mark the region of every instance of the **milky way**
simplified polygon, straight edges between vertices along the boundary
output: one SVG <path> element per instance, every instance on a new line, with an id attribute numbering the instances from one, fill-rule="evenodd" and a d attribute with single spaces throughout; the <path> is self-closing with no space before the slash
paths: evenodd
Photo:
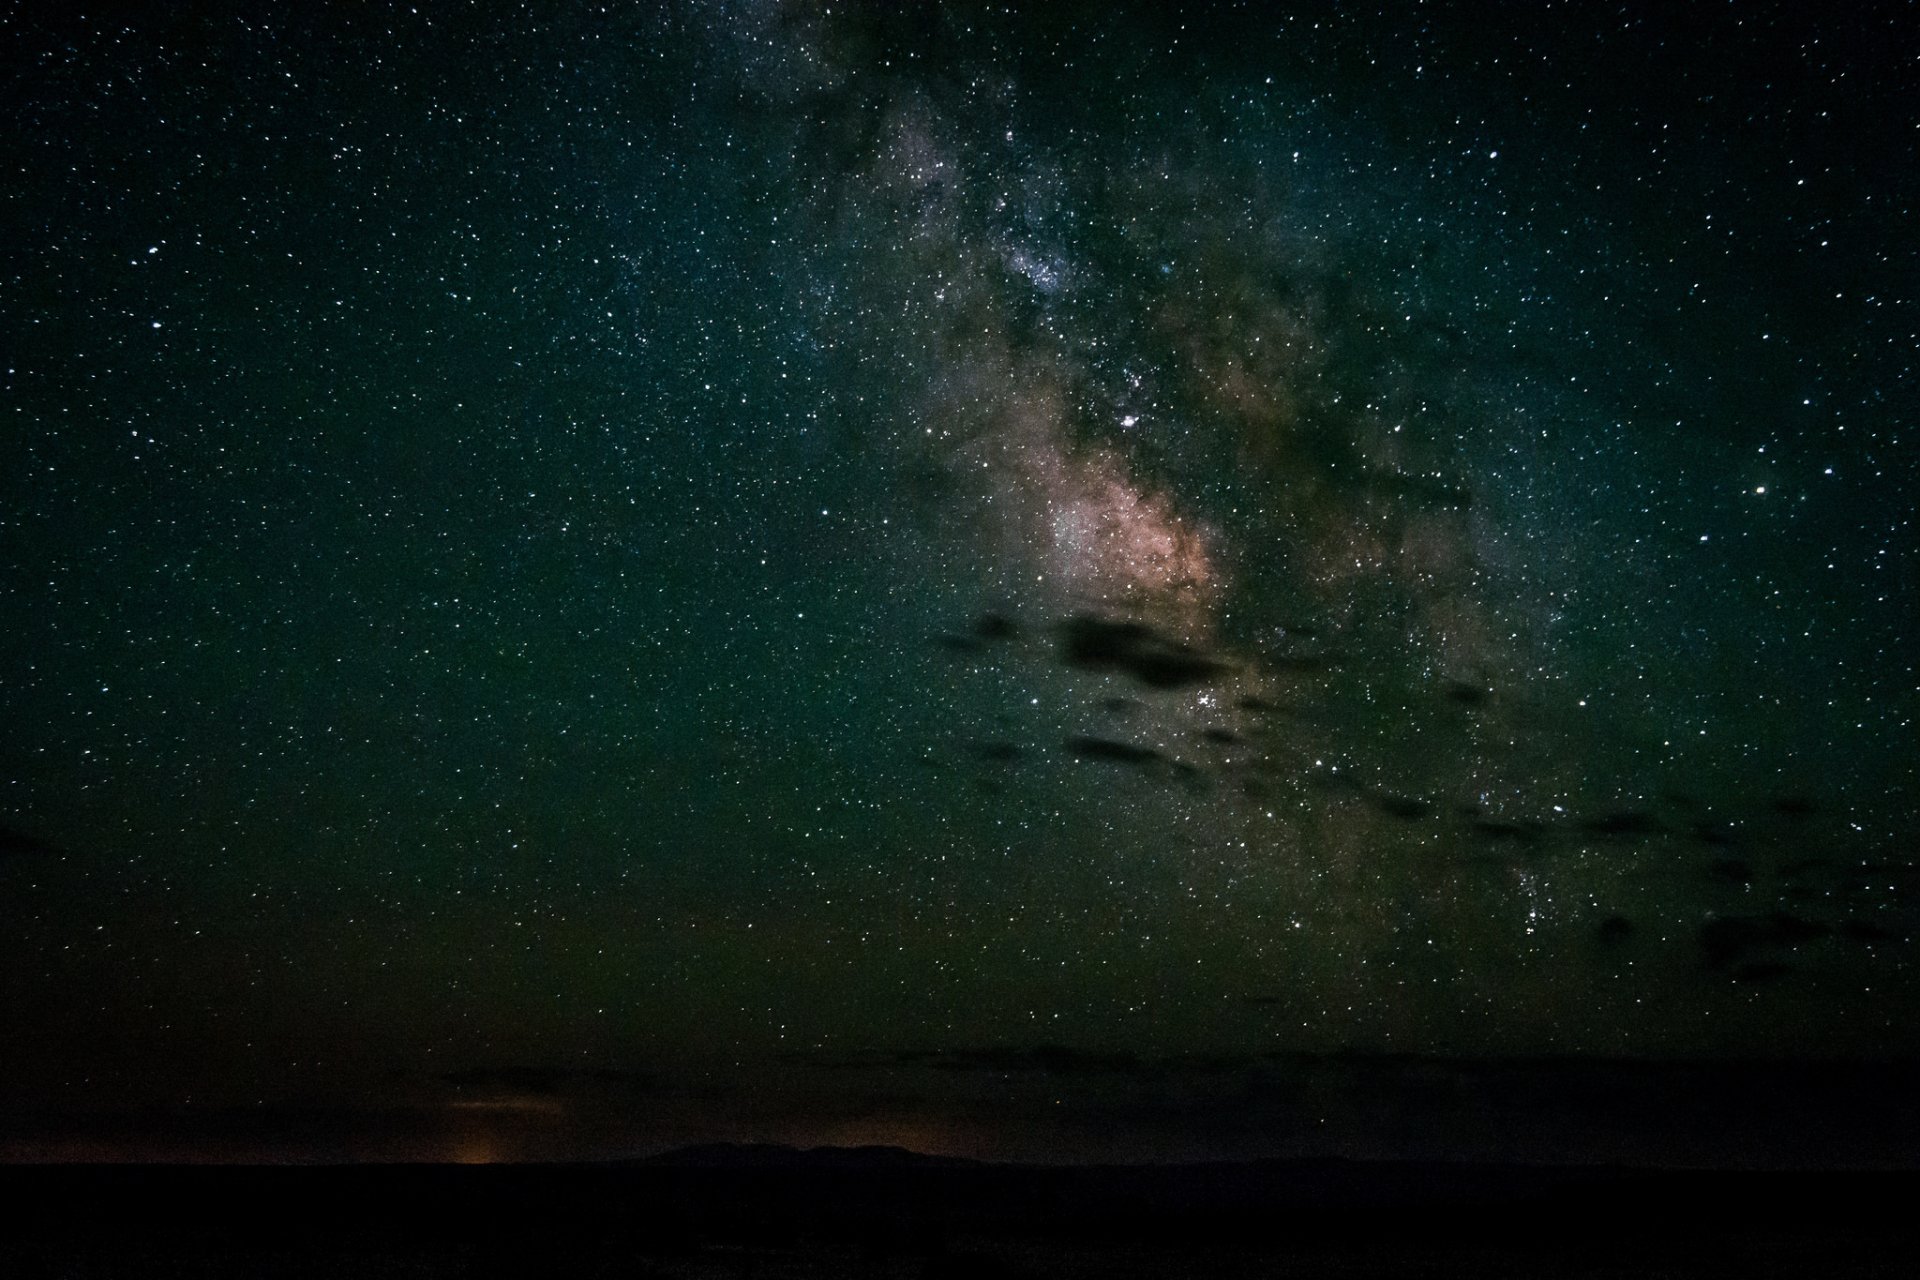
<path id="1" fill-rule="evenodd" d="M 82 18 L 16 33 L 4 473 L 0 714 L 0 990 L 28 1033 L 0 1052 L 13 1118 L 197 1105 L 404 1111 L 429 1135 L 507 1115 L 525 1151 L 623 1150 L 719 1134 L 881 1139 L 996 1152 L 1035 1114 L 1132 1151 L 1226 1149 L 1243 1107 L 1251 1146 L 1298 1138 L 1291 1097 L 1362 1112 L 1319 1063 L 1892 1058 L 1915 1050 L 1911 486 L 1911 107 L 1877 37 L 1845 52 L 1742 27 L 1514 31 L 1463 18 L 1063 5 L 1027 12 L 761 1 L 604 12 L 335 15 L 246 23 L 155 17 L 123 41 Z"/>

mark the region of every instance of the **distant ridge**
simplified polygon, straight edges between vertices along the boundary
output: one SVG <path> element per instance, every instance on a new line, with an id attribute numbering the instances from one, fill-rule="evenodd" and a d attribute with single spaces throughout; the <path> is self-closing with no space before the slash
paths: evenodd
<path id="1" fill-rule="evenodd" d="M 927 1155 L 894 1145 L 826 1146 L 803 1148 L 777 1143 L 721 1143 L 694 1144 L 630 1162 L 641 1167 L 740 1170 L 840 1169 L 859 1170 L 922 1168 L 990 1168 L 980 1161 L 957 1157 Z"/>

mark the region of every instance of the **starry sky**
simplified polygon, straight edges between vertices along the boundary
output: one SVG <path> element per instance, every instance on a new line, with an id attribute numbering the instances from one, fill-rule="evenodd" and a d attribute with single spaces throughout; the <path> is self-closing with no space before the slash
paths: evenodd
<path id="1" fill-rule="evenodd" d="M 637 1154 L 688 1141 L 896 1142 L 922 1151 L 1059 1159 L 1337 1152 L 1728 1157 L 1716 1137 L 1748 1107 L 1809 1111 L 1828 1134 L 1918 1053 L 1915 704 L 1916 24 L 1910 4 L 1660 6 L 957 4 L 678 0 L 663 5 L 0 6 L 0 416 L 0 1153 L 11 1157 L 510 1158 Z M 1823 1156 L 1805 1133 L 1766 1158 Z"/>

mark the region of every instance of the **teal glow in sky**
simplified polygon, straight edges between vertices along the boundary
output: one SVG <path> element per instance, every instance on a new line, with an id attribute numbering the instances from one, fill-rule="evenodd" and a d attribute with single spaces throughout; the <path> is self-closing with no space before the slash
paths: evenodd
<path id="1" fill-rule="evenodd" d="M 1625 1096 L 1711 1096 L 1714 1064 L 1821 1060 L 1871 1074 L 1914 1053 L 1913 78 L 1874 18 L 1831 31 L 1778 6 L 1755 19 L 1590 16 L 1561 31 L 1473 16 L 1064 5 L 1021 14 L 766 2 L 612 10 L 371 6 L 332 14 L 10 15 L 0 395 L 0 988 L 0 1148 L 10 1153 L 615 1154 L 716 1137 L 899 1141 L 922 1149 L 1061 1157 L 1297 1150 L 1329 1114 L 1356 1148 L 1464 1151 L 1486 1106 L 1554 1111 L 1568 1073 L 1621 1071 Z M 1416 1062 L 1466 1082 L 1413 1134 L 1384 1138 L 1370 1101 Z"/>

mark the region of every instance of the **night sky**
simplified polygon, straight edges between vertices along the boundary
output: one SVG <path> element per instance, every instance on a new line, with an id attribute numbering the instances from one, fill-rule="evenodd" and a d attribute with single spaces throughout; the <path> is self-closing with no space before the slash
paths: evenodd
<path id="1" fill-rule="evenodd" d="M 691 1141 L 888 1142 L 930 1152 L 1063 1160 L 1331 1152 L 1786 1160 L 1913 1158 L 1914 1124 L 1874 1148 L 1874 1110 L 1919 1051 L 1915 561 L 1920 29 L 1913 5 L 942 5 L 683 0 L 672 4 L 4 5 L 0 55 L 0 1156 L 507 1159 L 640 1154 Z M 1770 1147 L 1753 1114 L 1815 1116 Z"/>

